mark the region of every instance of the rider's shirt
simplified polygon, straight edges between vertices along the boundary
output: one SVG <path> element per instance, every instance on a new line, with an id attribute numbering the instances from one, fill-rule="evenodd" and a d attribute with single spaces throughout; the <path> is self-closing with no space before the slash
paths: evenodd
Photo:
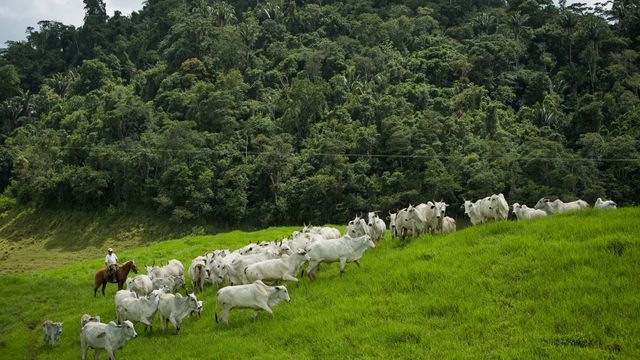
<path id="1" fill-rule="evenodd" d="M 115 253 L 111 253 L 113 254 L 107 254 L 105 257 L 105 263 L 108 265 L 116 264 L 117 262 L 117 257 Z"/>

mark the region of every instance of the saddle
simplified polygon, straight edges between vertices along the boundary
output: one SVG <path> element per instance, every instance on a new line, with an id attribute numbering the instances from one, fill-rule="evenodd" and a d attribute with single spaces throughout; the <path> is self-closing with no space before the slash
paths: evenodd
<path id="1" fill-rule="evenodd" d="M 113 283 L 117 283 L 117 279 L 116 276 L 118 268 L 118 266 L 117 264 L 113 264 L 111 265 L 110 265 L 107 271 L 107 282 Z"/>

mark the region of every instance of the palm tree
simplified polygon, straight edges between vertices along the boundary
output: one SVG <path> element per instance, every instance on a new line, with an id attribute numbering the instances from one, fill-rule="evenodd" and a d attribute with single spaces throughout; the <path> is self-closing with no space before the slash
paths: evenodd
<path id="1" fill-rule="evenodd" d="M 529 15 L 525 14 L 523 15 L 519 13 L 521 12 L 516 12 L 510 16 L 507 21 L 509 26 L 510 26 L 514 34 L 515 40 L 517 41 L 519 40 L 519 36 L 521 29 L 528 20 L 529 19 Z"/>
<path id="2" fill-rule="evenodd" d="M 480 33 L 485 34 L 487 34 L 496 20 L 495 16 L 483 12 L 474 19 L 474 22 L 476 26 L 480 31 Z"/>
<path id="3" fill-rule="evenodd" d="M 237 18 L 235 14 L 235 8 L 231 5 L 224 1 L 219 1 L 221 2 L 217 2 L 212 6 L 208 7 L 209 14 L 215 17 L 217 26 L 222 27 L 230 23 L 237 21 Z"/>
<path id="4" fill-rule="evenodd" d="M 275 20 L 282 17 L 284 14 L 284 10 L 283 12 L 284 6 L 282 0 L 269 0 L 264 3 L 261 3 L 256 6 L 256 12 L 258 16 L 262 18 L 271 19 Z"/>
<path id="5" fill-rule="evenodd" d="M 572 39 L 573 31 L 577 25 L 577 20 L 578 20 L 577 16 L 573 13 L 568 11 L 564 11 L 560 16 L 560 24 L 565 31 L 568 41 L 569 45 L 569 49 L 568 58 L 569 64 L 572 64 Z"/>
<path id="6" fill-rule="evenodd" d="M 592 91 L 595 91 L 595 85 L 597 77 L 597 62 L 599 59 L 599 49 L 601 40 L 604 38 L 604 27 L 601 19 L 594 16 L 589 16 L 585 25 L 584 34 L 590 45 L 588 53 L 586 53 L 589 61 L 589 68 Z"/>

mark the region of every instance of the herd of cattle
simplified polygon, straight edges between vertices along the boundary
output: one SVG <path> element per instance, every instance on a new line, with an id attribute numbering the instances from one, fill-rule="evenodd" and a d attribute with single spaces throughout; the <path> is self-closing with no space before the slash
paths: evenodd
<path id="1" fill-rule="evenodd" d="M 118 291 L 115 296 L 116 322 L 102 323 L 100 317 L 84 314 L 81 319 L 81 332 L 80 337 L 83 360 L 89 347 L 95 349 L 97 359 L 101 350 L 105 350 L 111 359 L 115 359 L 115 352 L 129 340 L 137 336 L 133 324 L 142 323 L 150 331 L 154 315 L 158 313 L 163 331 L 170 322 L 178 333 L 185 318 L 189 316 L 200 316 L 204 303 L 198 300 L 195 294 L 204 290 L 205 283 L 214 284 L 217 289 L 217 305 L 221 310 L 219 319 L 228 326 L 230 309 L 252 309 L 254 321 L 260 309 L 272 315 L 272 307 L 283 301 L 291 301 L 286 286 L 281 284 L 288 281 L 298 282 L 298 277 L 304 274 L 303 266 L 307 263 L 306 272 L 311 280 L 315 279 L 321 263 L 338 263 L 342 275 L 348 262 L 353 262 L 360 266 L 360 260 L 367 249 L 375 247 L 375 243 L 382 240 L 387 229 L 384 221 L 378 216 L 378 212 L 368 212 L 367 220 L 359 216 L 349 222 L 343 237 L 338 229 L 327 227 L 305 227 L 300 231 L 293 232 L 291 238 L 270 242 L 252 243 L 234 251 L 226 250 L 214 250 L 193 259 L 188 269 L 193 293 L 184 296 L 176 292 L 182 289 L 186 292 L 186 286 L 184 266 L 180 261 L 173 259 L 163 266 L 146 266 L 147 275 L 141 274 L 126 280 L 127 289 Z M 390 213 L 387 217 L 392 238 L 452 232 L 456 230 L 456 221 L 445 215 L 449 204 L 431 201 Z M 503 194 L 494 195 L 473 202 L 465 201 L 462 207 L 473 225 L 509 218 L 509 206 Z M 564 211 L 581 209 L 589 206 L 585 201 L 579 200 L 567 203 L 541 198 L 533 209 L 515 202 L 511 207 L 518 220 L 527 220 Z M 43 324 L 46 345 L 50 340 L 55 344 L 60 338 L 62 324 L 47 320 Z M 595 208 L 616 208 L 614 201 L 602 201 L 599 197 L 595 204 Z M 217 323 L 219 317 L 216 311 L 215 318 Z"/>

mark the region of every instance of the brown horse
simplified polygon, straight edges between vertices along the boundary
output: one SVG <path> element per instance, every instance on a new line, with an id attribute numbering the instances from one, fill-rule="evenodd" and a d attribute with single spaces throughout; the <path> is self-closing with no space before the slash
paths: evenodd
<path id="1" fill-rule="evenodd" d="M 111 279 L 107 279 L 107 270 L 105 269 L 98 270 L 95 275 L 94 282 L 94 298 L 97 294 L 97 289 L 102 285 L 102 293 L 105 297 L 105 289 L 108 282 L 114 283 L 118 283 L 118 290 L 122 290 L 124 282 L 125 282 L 130 271 L 131 270 L 137 274 L 138 270 L 133 260 L 131 260 L 123 264 L 118 265 L 118 268 L 116 272 L 116 281 L 108 281 Z"/>

